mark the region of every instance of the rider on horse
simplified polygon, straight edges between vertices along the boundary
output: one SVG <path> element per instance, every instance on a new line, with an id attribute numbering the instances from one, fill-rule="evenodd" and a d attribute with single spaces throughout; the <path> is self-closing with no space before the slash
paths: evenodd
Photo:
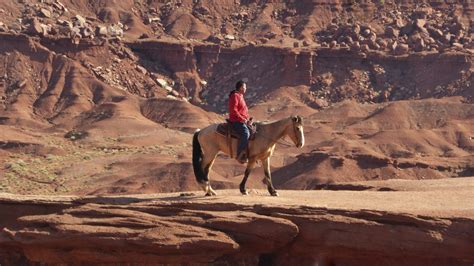
<path id="1" fill-rule="evenodd" d="M 244 99 L 244 95 L 247 89 L 245 82 L 240 80 L 236 83 L 235 88 L 229 95 L 229 119 L 235 131 L 239 133 L 240 136 L 239 143 L 237 150 L 237 159 L 241 164 L 248 162 L 246 151 L 250 134 L 249 126 L 252 122 L 252 118 L 248 115 L 248 109 Z"/>

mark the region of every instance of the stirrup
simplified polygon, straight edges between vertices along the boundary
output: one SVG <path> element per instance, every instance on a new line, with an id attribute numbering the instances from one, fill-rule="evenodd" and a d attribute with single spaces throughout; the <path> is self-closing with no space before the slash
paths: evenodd
<path id="1" fill-rule="evenodd" d="M 237 158 L 236 158 L 239 163 L 243 164 L 248 163 L 248 159 L 246 155 L 246 152 L 244 151 L 242 151 Z"/>

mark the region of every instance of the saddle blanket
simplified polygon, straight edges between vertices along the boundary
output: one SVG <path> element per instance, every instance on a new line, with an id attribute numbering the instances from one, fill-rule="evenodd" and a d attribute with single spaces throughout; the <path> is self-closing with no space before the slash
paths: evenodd
<path id="1" fill-rule="evenodd" d="M 231 131 L 230 134 L 232 138 L 238 139 L 240 138 L 240 134 L 237 133 L 233 128 L 230 123 L 222 123 L 217 126 L 216 132 L 224 136 L 227 136 L 229 128 L 230 128 Z M 249 140 L 253 140 L 255 137 L 256 130 L 255 129 L 255 125 L 249 126 L 250 134 Z"/>

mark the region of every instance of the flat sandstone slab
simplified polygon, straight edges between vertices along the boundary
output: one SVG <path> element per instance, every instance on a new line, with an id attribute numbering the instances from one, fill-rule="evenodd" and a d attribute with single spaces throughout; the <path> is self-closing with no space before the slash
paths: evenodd
<path id="1" fill-rule="evenodd" d="M 356 191 L 352 190 L 326 191 L 279 191 L 281 197 L 272 197 L 264 190 L 252 190 L 250 195 L 242 197 L 237 190 L 218 190 L 219 195 L 215 197 L 203 197 L 203 192 L 172 193 L 151 195 L 78 196 L 25 196 L 0 193 L 0 263 L 42 262 L 53 263 L 164 263 L 226 264 L 233 262 L 251 265 L 265 263 L 277 265 L 294 264 L 367 264 L 371 263 L 445 265 L 472 265 L 474 258 L 474 178 L 416 181 L 397 180 L 353 183 L 352 188 L 364 186 L 373 190 Z"/>

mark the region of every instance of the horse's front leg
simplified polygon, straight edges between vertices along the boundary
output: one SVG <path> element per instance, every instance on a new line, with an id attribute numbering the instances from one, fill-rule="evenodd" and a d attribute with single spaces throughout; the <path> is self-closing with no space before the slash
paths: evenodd
<path id="1" fill-rule="evenodd" d="M 274 196 L 278 196 L 278 194 L 274 187 L 273 186 L 271 177 L 270 166 L 270 157 L 267 157 L 267 158 L 263 160 L 264 171 L 265 177 L 265 182 L 267 185 L 268 190 L 271 195 Z"/>
<path id="2" fill-rule="evenodd" d="M 251 160 L 247 165 L 247 167 L 244 174 L 244 177 L 241 183 L 240 184 L 240 192 L 244 195 L 248 195 L 249 193 L 247 189 L 245 187 L 247 180 L 255 164 L 255 161 Z"/>
<path id="3" fill-rule="evenodd" d="M 212 166 L 215 160 L 218 151 L 208 151 L 208 153 L 204 154 L 202 164 L 206 178 L 206 180 L 203 185 L 203 188 L 206 193 L 205 196 L 216 196 L 217 194 L 213 188 L 211 186 L 209 178 L 209 173 Z"/>

